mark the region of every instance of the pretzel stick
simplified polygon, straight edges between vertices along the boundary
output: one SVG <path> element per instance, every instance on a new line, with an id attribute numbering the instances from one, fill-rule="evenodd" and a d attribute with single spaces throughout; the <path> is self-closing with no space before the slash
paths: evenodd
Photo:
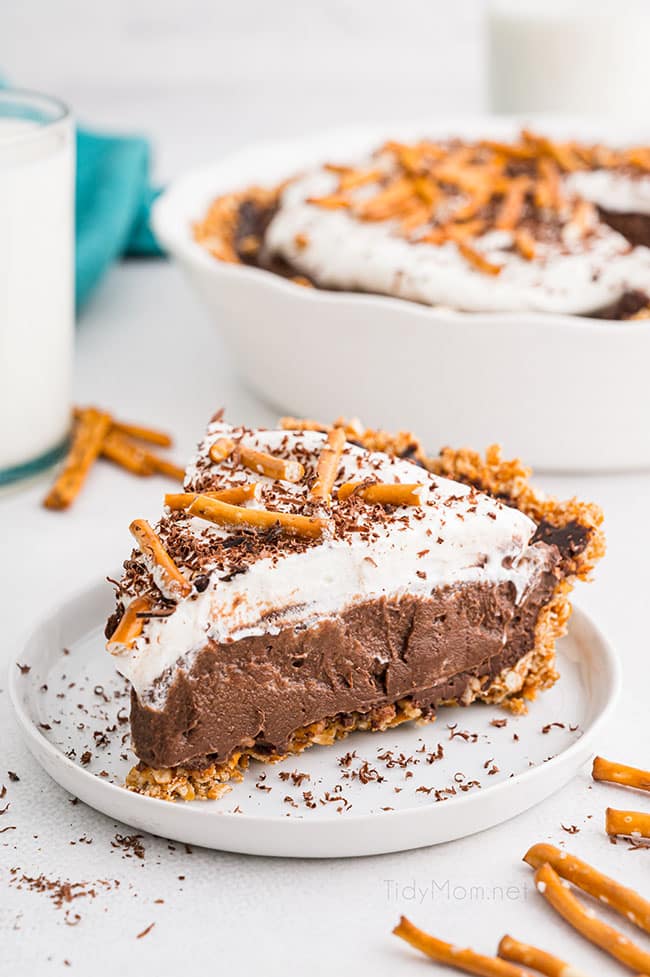
<path id="1" fill-rule="evenodd" d="M 69 451 L 64 466 L 43 502 L 44 507 L 55 510 L 63 510 L 70 506 L 81 489 L 90 469 L 100 453 L 103 441 L 111 425 L 111 419 L 109 415 L 94 408 L 88 408 L 81 410 L 75 426 Z"/>
<path id="2" fill-rule="evenodd" d="M 164 432 L 158 430 L 135 424 L 114 420 L 113 425 L 114 430 L 126 435 L 148 443 L 162 447 L 171 447 L 173 443 L 171 436 Z"/>
<path id="3" fill-rule="evenodd" d="M 315 431 L 326 432 L 330 430 L 329 426 L 321 424 L 315 420 L 309 419 L 303 419 L 287 416 L 285 416 L 280 419 L 280 427 L 286 430 L 305 431 Z"/>
<path id="4" fill-rule="evenodd" d="M 101 450 L 102 456 L 107 458 L 126 470 L 138 476 L 149 476 L 154 472 L 148 459 L 146 451 L 125 435 L 113 427 L 107 434 L 103 442 Z"/>
<path id="5" fill-rule="evenodd" d="M 499 957 L 515 963 L 519 963 L 549 977 L 587 977 L 584 973 L 571 965 L 545 951 L 531 945 L 520 942 L 506 934 L 499 943 L 498 952 Z"/>
<path id="6" fill-rule="evenodd" d="M 588 940 L 637 973 L 650 974 L 650 954 L 639 947 L 617 930 L 596 917 L 592 911 L 586 909 L 579 900 L 562 881 L 550 865 L 546 863 L 535 872 L 535 882 L 537 890 L 564 920 Z"/>
<path id="7" fill-rule="evenodd" d="M 106 645 L 106 649 L 113 655 L 120 654 L 132 649 L 144 626 L 144 618 L 140 616 L 151 610 L 153 604 L 147 596 L 140 596 L 133 599 L 126 609 L 116 629 Z"/>
<path id="8" fill-rule="evenodd" d="M 406 917 L 402 916 L 399 923 L 393 930 L 393 934 L 398 936 L 415 948 L 436 961 L 461 971 L 483 977 L 530 977 L 529 974 L 516 965 L 497 958 L 483 956 L 468 948 L 461 948 L 438 939 L 424 932 L 412 924 Z"/>
<path id="9" fill-rule="evenodd" d="M 593 780 L 613 783 L 646 791 L 650 791 L 650 772 L 610 761 L 598 756 L 594 760 L 592 774 Z"/>
<path id="10" fill-rule="evenodd" d="M 340 487 L 337 494 L 339 501 L 344 501 L 354 495 L 369 503 L 375 503 L 395 505 L 421 505 L 420 491 L 425 487 L 420 483 L 408 484 L 395 484 L 377 483 L 365 486 L 360 482 L 347 482 Z"/>
<path id="11" fill-rule="evenodd" d="M 608 808 L 606 810 L 606 831 L 608 835 L 618 835 L 650 838 L 650 814 L 640 812 L 619 810 Z"/>
<path id="12" fill-rule="evenodd" d="M 148 462 L 151 466 L 153 471 L 167 476 L 182 483 L 186 474 L 184 469 L 167 460 L 160 457 L 153 452 L 145 451 L 145 455 Z"/>
<path id="13" fill-rule="evenodd" d="M 491 262 L 483 255 L 465 242 L 461 240 L 457 242 L 458 249 L 462 256 L 479 271 L 486 274 L 497 276 L 501 273 L 502 268 L 501 266 Z"/>
<path id="14" fill-rule="evenodd" d="M 230 504 L 199 494 L 186 510 L 188 514 L 197 516 L 219 525 L 247 525 L 260 529 L 268 529 L 278 525 L 285 531 L 293 535 L 315 538 L 320 537 L 328 526 L 327 520 L 260 509 L 249 509 Z"/>
<path id="15" fill-rule="evenodd" d="M 261 484 L 257 482 L 216 491 L 208 491 L 201 493 L 174 493 L 165 495 L 165 505 L 172 510 L 184 510 L 201 494 L 209 498 L 235 505 L 239 505 L 249 500 L 258 498 Z"/>
<path id="16" fill-rule="evenodd" d="M 162 544 L 158 536 L 146 520 L 139 519 L 132 522 L 129 528 L 131 533 L 135 539 L 155 582 L 165 597 L 175 600 L 188 596 L 193 588 L 180 571 Z"/>
<path id="17" fill-rule="evenodd" d="M 239 453 L 242 464 L 259 474 L 265 475 L 271 478 L 294 482 L 299 482 L 304 475 L 304 469 L 300 462 L 278 458 L 267 453 L 244 447 L 240 447 Z"/>
<path id="18" fill-rule="evenodd" d="M 534 237 L 525 229 L 519 229 L 514 232 L 513 236 L 515 247 L 519 253 L 525 260 L 530 261 L 534 259 L 536 254 L 536 247 Z"/>
<path id="19" fill-rule="evenodd" d="M 495 221 L 495 228 L 502 230 L 513 230 L 519 222 L 527 193 L 530 187 L 530 181 L 526 177 L 513 179 L 504 197 Z"/>
<path id="20" fill-rule="evenodd" d="M 214 442 L 210 447 L 209 454 L 212 461 L 218 464 L 230 456 L 234 450 L 235 444 L 232 439 L 223 437 Z"/>
<path id="21" fill-rule="evenodd" d="M 326 444 L 323 448 L 319 457 L 317 467 L 317 476 L 310 493 L 313 498 L 330 504 L 331 498 L 331 493 L 337 475 L 342 454 L 346 441 L 345 431 L 341 428 L 335 428 L 328 433 Z"/>
<path id="22" fill-rule="evenodd" d="M 538 844 L 529 849 L 523 860 L 534 869 L 540 868 L 542 864 L 549 863 L 556 873 L 604 904 L 608 906 L 646 932 L 650 932 L 650 903 L 633 890 L 602 874 L 588 864 L 568 853 L 547 844 Z"/>
<path id="23" fill-rule="evenodd" d="M 144 426 L 112 419 L 112 430 L 139 440 L 162 447 L 170 447 L 173 443 L 171 436 L 164 432 Z M 77 419 L 81 413 L 81 409 L 75 408 L 73 412 Z"/>

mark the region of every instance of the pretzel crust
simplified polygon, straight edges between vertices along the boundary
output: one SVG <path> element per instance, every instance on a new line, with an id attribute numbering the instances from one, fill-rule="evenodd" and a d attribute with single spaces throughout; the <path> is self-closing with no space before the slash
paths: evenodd
<path id="1" fill-rule="evenodd" d="M 595 781 L 606 782 L 630 787 L 645 791 L 650 791 L 650 772 L 633 767 L 609 761 L 597 755 L 593 763 L 592 776 Z"/>
<path id="2" fill-rule="evenodd" d="M 406 917 L 402 916 L 398 925 L 393 929 L 393 933 L 432 959 L 455 969 L 482 977 L 531 977 L 523 969 L 513 963 L 498 958 L 484 956 L 468 948 L 461 948 L 438 939 L 421 930 L 412 923 Z"/>
<path id="3" fill-rule="evenodd" d="M 534 869 L 538 869 L 544 864 L 550 865 L 556 873 L 600 902 L 609 907 L 640 928 L 650 933 L 650 902 L 641 897 L 637 892 L 620 884 L 569 853 L 547 844 L 537 844 L 530 848 L 523 860 Z"/>
<path id="4" fill-rule="evenodd" d="M 637 973 L 650 974 L 650 954 L 635 944 L 617 930 L 605 923 L 584 907 L 580 901 L 567 887 L 549 864 L 545 863 L 535 872 L 535 882 L 537 890 L 559 915 L 586 939 Z"/>

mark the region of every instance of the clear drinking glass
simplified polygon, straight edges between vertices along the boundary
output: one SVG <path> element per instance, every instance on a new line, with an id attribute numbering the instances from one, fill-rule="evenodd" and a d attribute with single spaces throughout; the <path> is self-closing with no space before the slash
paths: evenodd
<path id="1" fill-rule="evenodd" d="M 29 92 L 0 91 L 0 485 L 22 479 L 53 463 L 63 451 L 70 426 L 74 319 L 74 183 L 75 149 L 73 122 L 66 106 L 55 99 Z"/>
<path id="2" fill-rule="evenodd" d="M 650 110 L 650 4 L 645 0 L 489 0 L 487 10 L 488 72 L 491 110 L 498 113 L 543 113 L 602 116 L 643 121 Z"/>

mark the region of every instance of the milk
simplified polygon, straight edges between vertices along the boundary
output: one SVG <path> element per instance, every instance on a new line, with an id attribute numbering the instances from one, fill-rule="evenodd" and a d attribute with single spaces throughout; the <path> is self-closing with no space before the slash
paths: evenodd
<path id="1" fill-rule="evenodd" d="M 11 95 L 5 93 L 0 101 L 0 484 L 32 471 L 52 458 L 65 441 L 70 422 L 74 311 L 74 146 L 72 126 L 67 116 L 47 123 L 4 117 Z"/>
<path id="2" fill-rule="evenodd" d="M 650 4 L 645 0 L 490 0 L 487 17 L 490 110 L 503 113 L 542 112 L 599 115 L 645 119 L 650 111 Z"/>

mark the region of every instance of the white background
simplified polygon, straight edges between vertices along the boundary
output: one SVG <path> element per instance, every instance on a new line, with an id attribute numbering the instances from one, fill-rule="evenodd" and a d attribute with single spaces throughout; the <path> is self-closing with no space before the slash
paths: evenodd
<path id="1" fill-rule="evenodd" d="M 401 911 L 445 939 L 492 953 L 504 931 L 559 953 L 594 974 L 624 972 L 571 933 L 534 894 L 521 855 L 536 840 L 560 843 L 629 883 L 646 889 L 649 852 L 628 852 L 625 845 L 611 846 L 603 833 L 604 806 L 644 807 L 644 798 L 590 783 L 587 770 L 573 785 L 517 821 L 453 845 L 390 856 L 336 862 L 278 861 L 200 851 L 169 850 L 166 841 L 145 837 L 146 860 L 125 859 L 110 844 L 116 832 L 125 830 L 70 799 L 41 773 L 20 743 L 8 706 L 5 680 L 0 677 L 0 784 L 7 782 L 10 808 L 0 821 L 17 829 L 0 835 L 0 972 L 18 975 L 73 973 L 104 975 L 204 971 L 234 974 L 426 974 L 436 970 L 389 935 Z M 0 68 L 13 82 L 62 95 L 84 122 L 150 134 L 155 144 L 158 176 L 166 180 L 186 167 L 261 136 L 298 133 L 340 122 L 481 111 L 484 107 L 481 3 L 414 0 L 316 3 L 111 0 L 108 4 L 23 0 L 4 6 L 0 15 Z M 78 336 L 76 400 L 103 404 L 117 414 L 170 428 L 178 437 L 178 460 L 186 459 L 208 416 L 222 403 L 238 421 L 269 422 L 273 415 L 240 387 L 213 328 L 174 267 L 143 261 L 112 270 L 84 314 Z M 92 473 L 87 490 L 68 514 L 51 514 L 39 508 L 43 483 L 0 499 L 2 658 L 18 658 L 23 634 L 49 607 L 117 566 L 131 547 L 126 527 L 134 515 L 155 516 L 164 483 L 135 480 L 102 464 Z M 647 767 L 647 690 L 650 680 L 647 628 L 650 475 L 540 478 L 549 490 L 593 498 L 606 508 L 610 551 L 591 588 L 582 587 L 577 601 L 594 615 L 619 649 L 625 670 L 624 698 L 600 752 Z M 17 889 L 8 883 L 11 866 L 28 875 L 76 880 L 119 879 L 120 889 L 72 904 L 83 920 L 71 929 L 45 895 Z M 569 838 L 560 824 L 577 824 L 581 833 Z M 135 936 L 154 921 L 156 927 L 141 941 Z M 20 783 L 8 783 L 7 769 L 19 772 Z M 511 898 L 491 889 L 512 885 Z M 484 889 L 483 896 L 469 896 L 471 886 Z M 85 834 L 93 843 L 70 845 Z M 425 893 L 413 899 L 412 883 Z"/>

